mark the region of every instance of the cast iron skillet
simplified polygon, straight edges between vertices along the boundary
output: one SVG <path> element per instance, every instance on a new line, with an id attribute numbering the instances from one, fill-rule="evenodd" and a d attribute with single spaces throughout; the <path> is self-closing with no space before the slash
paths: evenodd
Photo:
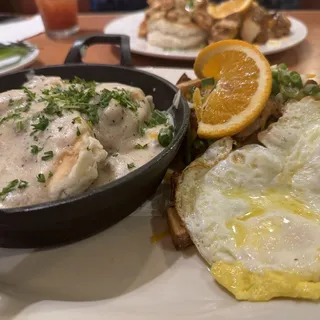
<path id="1" fill-rule="evenodd" d="M 85 238 L 108 227 L 122 219 L 132 212 L 154 193 L 163 178 L 167 168 L 177 153 L 187 129 L 189 116 L 189 108 L 185 99 L 181 97 L 178 108 L 174 109 L 175 135 L 171 144 L 157 156 L 142 167 L 123 177 L 101 187 L 66 199 L 25 207 L 0 210 L 0 247 L 44 247 L 64 244 Z M 76 41 L 65 61 L 65 65 L 59 65 L 40 68 L 32 70 L 35 74 L 48 76 L 52 75 L 59 76 L 65 79 L 71 79 L 75 76 L 89 80 L 94 80 L 98 82 L 118 82 L 139 87 L 147 94 L 152 94 L 157 109 L 164 110 L 169 108 L 177 91 L 176 87 L 158 76 L 132 68 L 128 36 L 114 35 L 98 35 L 86 39 Z M 97 43 L 119 44 L 121 48 L 121 66 L 114 66 L 94 64 L 82 64 L 81 59 L 84 48 Z M 0 92 L 20 87 L 26 80 L 26 74 L 30 73 L 30 69 L 0 77 Z"/>

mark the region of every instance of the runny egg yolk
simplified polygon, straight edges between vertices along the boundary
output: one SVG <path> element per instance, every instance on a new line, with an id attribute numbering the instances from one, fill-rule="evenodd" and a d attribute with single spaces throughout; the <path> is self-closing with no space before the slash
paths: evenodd
<path id="1" fill-rule="evenodd" d="M 272 233 L 278 231 L 282 224 L 290 222 L 286 217 L 278 217 L 271 219 L 266 219 L 248 232 L 244 222 L 252 218 L 262 216 L 267 211 L 275 210 L 288 212 L 320 223 L 320 216 L 312 211 L 310 207 L 303 203 L 291 194 L 284 193 L 280 191 L 271 189 L 261 195 L 252 196 L 241 190 L 229 192 L 225 195 L 233 199 L 240 199 L 249 203 L 250 209 L 248 212 L 241 216 L 235 217 L 226 222 L 227 228 L 232 231 L 237 247 L 241 247 L 246 242 L 247 236 L 250 232 L 251 239 L 256 239 L 255 243 L 250 243 L 256 247 L 260 245 L 261 234 Z"/>

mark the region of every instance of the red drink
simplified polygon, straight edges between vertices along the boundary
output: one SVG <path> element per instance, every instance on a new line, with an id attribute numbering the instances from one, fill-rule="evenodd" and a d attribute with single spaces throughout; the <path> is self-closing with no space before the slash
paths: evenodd
<path id="1" fill-rule="evenodd" d="M 48 36 L 55 38 L 63 38 L 69 36 L 74 33 L 78 31 L 78 19 L 77 15 L 78 9 L 78 5 L 77 0 L 36 0 L 37 5 L 47 32 Z"/>

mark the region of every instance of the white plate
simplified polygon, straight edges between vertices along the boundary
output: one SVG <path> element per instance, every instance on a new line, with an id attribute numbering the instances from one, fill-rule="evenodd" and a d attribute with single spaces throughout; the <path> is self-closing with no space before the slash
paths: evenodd
<path id="1" fill-rule="evenodd" d="M 130 14 L 115 20 L 105 26 L 104 33 L 109 34 L 124 34 L 130 36 L 130 44 L 132 52 L 144 55 L 170 59 L 191 60 L 195 59 L 200 49 L 192 50 L 167 50 L 149 45 L 146 40 L 138 37 L 138 28 L 144 17 L 144 12 L 137 12 L 139 13 Z M 295 18 L 289 17 L 292 24 L 291 30 L 291 34 L 288 36 L 279 40 L 270 40 L 264 45 L 257 46 L 264 55 L 275 53 L 288 49 L 302 42 L 307 37 L 307 28 L 305 24 Z"/>
<path id="2" fill-rule="evenodd" d="M 199 256 L 193 247 L 183 252 L 177 252 L 173 247 L 169 236 L 156 243 L 151 243 L 150 238 L 153 234 L 160 234 L 167 230 L 166 222 L 161 215 L 166 206 L 169 191 L 167 185 L 161 185 L 157 193 L 152 199 L 130 216 L 102 233 L 80 242 L 65 247 L 42 251 L 0 249 L 0 319 L 29 320 L 148 320 L 212 319 L 223 320 L 285 320 L 314 320 L 319 319 L 319 304 L 301 301 L 280 300 L 262 303 L 237 302 L 214 282 L 205 263 Z M 184 71 L 192 77 L 194 71 L 160 68 L 143 68 L 175 82 Z"/>
<path id="3" fill-rule="evenodd" d="M 34 47 L 34 50 L 26 55 L 21 60 L 16 63 L 14 62 L 18 60 L 19 60 L 20 57 L 18 55 L 14 57 L 12 57 L 3 61 L 0 61 L 0 75 L 2 75 L 25 68 L 33 63 L 37 58 L 39 54 L 39 51 L 37 47 L 36 47 L 32 44 L 26 41 L 23 42 L 27 44 L 28 45 Z M 6 67 L 2 67 L 10 62 L 14 63 L 13 64 Z"/>

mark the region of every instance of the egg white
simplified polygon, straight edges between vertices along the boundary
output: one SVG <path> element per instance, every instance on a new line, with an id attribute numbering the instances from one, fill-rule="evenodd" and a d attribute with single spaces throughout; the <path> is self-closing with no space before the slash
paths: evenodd
<path id="1" fill-rule="evenodd" d="M 200 253 L 210 265 L 219 262 L 234 265 L 239 264 L 248 271 L 261 274 L 271 271 L 283 272 L 305 277 L 320 279 L 320 103 L 310 98 L 306 98 L 299 102 L 292 102 L 286 105 L 282 118 L 259 135 L 259 140 L 264 145 L 248 145 L 233 151 L 225 147 L 225 152 L 219 161 L 211 161 L 217 157 L 216 149 L 221 151 L 221 144 L 227 145 L 225 139 L 214 143 L 204 155 L 187 168 L 181 177 L 176 196 L 176 208 Z M 294 293 L 286 296 L 304 296 Z M 215 156 L 209 160 L 210 154 Z M 236 282 L 229 286 L 237 286 Z"/>

